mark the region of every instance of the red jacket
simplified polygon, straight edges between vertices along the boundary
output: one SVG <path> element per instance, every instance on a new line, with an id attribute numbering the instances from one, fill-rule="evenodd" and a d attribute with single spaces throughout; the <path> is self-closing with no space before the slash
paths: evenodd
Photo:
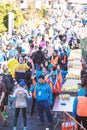
<path id="1" fill-rule="evenodd" d="M 62 82 L 62 77 L 61 72 L 56 79 L 55 87 L 53 84 L 51 79 L 48 79 L 48 83 L 49 83 L 52 89 L 52 92 L 55 93 L 60 93 L 61 92 Z"/>

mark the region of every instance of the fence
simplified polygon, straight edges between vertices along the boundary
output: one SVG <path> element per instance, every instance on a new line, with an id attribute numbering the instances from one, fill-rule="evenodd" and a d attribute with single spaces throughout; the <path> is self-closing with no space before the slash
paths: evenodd
<path id="1" fill-rule="evenodd" d="M 83 126 L 76 121 L 69 113 L 65 112 L 63 112 L 63 119 L 62 126 L 62 130 L 78 130 L 78 126 L 80 126 L 80 130 L 86 130 Z"/>

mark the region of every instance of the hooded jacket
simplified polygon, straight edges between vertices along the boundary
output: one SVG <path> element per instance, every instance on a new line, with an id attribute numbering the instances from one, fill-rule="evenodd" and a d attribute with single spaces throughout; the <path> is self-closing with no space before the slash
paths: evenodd
<path id="1" fill-rule="evenodd" d="M 87 116 L 86 108 L 87 106 L 87 100 L 86 93 L 84 88 L 80 88 L 78 91 L 78 98 L 77 96 L 74 100 L 73 107 L 73 114 L 72 112 L 73 116 L 79 115 L 77 116 Z"/>
<path id="2" fill-rule="evenodd" d="M 52 90 L 49 84 L 46 83 L 42 84 L 38 83 L 34 85 L 29 89 L 29 92 L 33 92 L 36 88 L 36 99 L 37 101 L 41 101 L 48 100 L 51 105 L 52 103 Z"/>

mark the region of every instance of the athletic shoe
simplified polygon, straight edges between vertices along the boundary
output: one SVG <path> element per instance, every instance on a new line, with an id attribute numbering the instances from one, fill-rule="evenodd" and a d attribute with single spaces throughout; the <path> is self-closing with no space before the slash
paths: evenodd
<path id="1" fill-rule="evenodd" d="M 16 128 L 14 125 L 13 130 L 17 130 L 17 126 Z"/>
<path id="2" fill-rule="evenodd" d="M 6 112 L 4 111 L 3 110 L 2 115 L 3 117 L 8 118 L 8 116 Z"/>
<path id="3" fill-rule="evenodd" d="M 23 130 L 27 130 L 27 126 L 26 128 L 25 126 Z"/>

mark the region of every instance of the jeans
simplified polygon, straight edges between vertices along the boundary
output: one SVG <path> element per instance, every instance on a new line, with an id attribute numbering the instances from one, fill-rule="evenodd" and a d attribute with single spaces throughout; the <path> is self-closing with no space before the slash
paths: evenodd
<path id="1" fill-rule="evenodd" d="M 15 113 L 14 122 L 14 126 L 17 126 L 17 122 L 19 114 L 21 108 L 15 108 Z M 24 125 L 25 128 L 26 126 L 27 121 L 26 114 L 26 108 L 22 108 L 22 113 Z"/>
<path id="2" fill-rule="evenodd" d="M 40 118 L 41 123 L 44 123 L 44 112 L 45 112 L 49 123 L 53 123 L 52 114 L 51 116 L 50 106 L 48 102 L 48 100 L 43 100 L 45 101 L 37 101 L 37 106 L 38 114 Z"/>

